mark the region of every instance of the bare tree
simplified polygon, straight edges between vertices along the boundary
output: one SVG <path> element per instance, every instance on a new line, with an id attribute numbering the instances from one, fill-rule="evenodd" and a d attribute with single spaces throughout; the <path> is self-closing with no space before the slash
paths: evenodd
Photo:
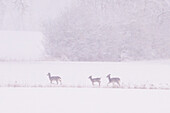
<path id="1" fill-rule="evenodd" d="M 1 30 L 1 26 L 2 26 L 5 12 L 4 8 L 5 10 L 5 4 L 4 6 L 3 0 L 0 0 L 0 28 Z"/>
<path id="2" fill-rule="evenodd" d="M 14 2 L 13 0 L 14 6 L 22 16 L 24 15 L 28 7 L 27 1 L 25 0 L 15 0 Z"/>

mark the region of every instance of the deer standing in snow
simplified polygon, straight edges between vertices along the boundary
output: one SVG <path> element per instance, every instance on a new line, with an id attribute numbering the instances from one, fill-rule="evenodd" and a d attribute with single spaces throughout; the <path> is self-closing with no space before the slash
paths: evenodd
<path id="1" fill-rule="evenodd" d="M 107 75 L 107 77 L 109 81 L 107 85 L 108 86 L 111 82 L 114 86 L 114 83 L 117 83 L 119 86 L 120 88 L 120 78 L 112 78 L 109 76 L 112 74 Z"/>
<path id="2" fill-rule="evenodd" d="M 92 78 L 92 76 L 87 77 L 91 80 L 93 87 L 94 85 L 94 84 L 96 81 L 99 85 L 100 87 L 101 79 L 102 78 Z"/>
<path id="3" fill-rule="evenodd" d="M 58 86 L 58 82 L 60 82 L 60 86 L 62 84 L 61 81 L 61 77 L 57 76 L 51 76 L 51 74 L 49 72 L 47 75 L 49 78 L 51 84 L 53 82 L 51 81 L 56 81 L 56 82 Z"/>

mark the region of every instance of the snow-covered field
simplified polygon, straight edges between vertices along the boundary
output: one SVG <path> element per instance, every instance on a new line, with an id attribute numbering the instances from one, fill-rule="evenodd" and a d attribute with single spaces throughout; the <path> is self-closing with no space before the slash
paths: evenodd
<path id="1" fill-rule="evenodd" d="M 45 61 L 33 61 L 31 62 L 0 62 L 0 113 L 170 113 L 169 104 L 170 106 L 170 90 L 162 90 L 163 87 L 169 88 L 170 78 L 170 71 L 169 69 L 170 61 L 154 61 L 132 62 L 117 62 L 113 63 L 109 62 L 67 62 Z M 53 74 L 61 76 L 63 83 L 62 87 L 12 87 L 15 86 L 57 86 L 55 85 L 50 85 L 47 75 L 48 71 Z M 113 76 L 120 77 L 121 81 L 121 86 L 124 88 L 105 88 L 108 81 L 106 77 L 109 73 Z M 98 77 L 102 77 L 102 88 L 91 88 L 91 82 L 87 77 L 91 75 Z M 145 84 L 144 89 L 134 89 L 136 85 L 137 87 Z M 150 89 L 150 83 L 155 85 L 152 87 L 156 87 L 159 89 Z M 70 87 L 72 86 L 81 86 L 79 87 Z M 7 86 L 13 86 L 11 87 L 5 87 Z M 129 89 L 131 86 L 133 89 Z"/>
<path id="2" fill-rule="evenodd" d="M 154 84 L 154 86 L 161 87 L 169 86 L 170 82 L 170 70 L 169 68 L 170 62 L 169 60 L 167 61 L 157 61 L 129 62 L 112 62 L 114 63 L 108 62 L 67 62 L 47 61 L 43 61 L 21 62 L 0 62 L 0 84 L 1 86 L 9 84 L 13 84 L 34 85 L 50 85 L 49 82 L 49 78 L 48 80 L 47 73 L 49 72 L 53 75 L 58 75 L 62 78 L 62 82 L 64 86 L 91 86 L 91 81 L 87 78 L 91 75 L 94 77 L 101 77 L 102 81 L 101 86 L 105 87 L 107 85 L 108 81 L 109 80 L 105 77 L 109 74 L 113 77 L 120 77 L 122 86 L 130 87 L 135 85 L 136 86 L 145 85 L 145 87 L 149 87 L 147 86 L 150 85 Z"/>
<path id="3" fill-rule="evenodd" d="M 169 104 L 170 106 L 170 90 L 153 90 L 123 89 L 112 89 L 92 88 L 0 88 L 0 113 L 170 113 Z"/>

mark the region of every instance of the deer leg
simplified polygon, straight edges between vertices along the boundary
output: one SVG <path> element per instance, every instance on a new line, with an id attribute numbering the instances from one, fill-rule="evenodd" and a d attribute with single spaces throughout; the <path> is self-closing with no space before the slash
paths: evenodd
<path id="1" fill-rule="evenodd" d="M 92 82 L 93 87 L 94 86 L 94 82 Z"/>
<path id="2" fill-rule="evenodd" d="M 99 82 L 99 87 L 101 83 L 102 82 Z"/>
<path id="3" fill-rule="evenodd" d="M 60 79 L 59 82 L 60 80 L 60 85 L 62 85 L 62 83 Z"/>
<path id="4" fill-rule="evenodd" d="M 107 87 L 110 83 L 109 81 L 107 84 Z"/>
<path id="5" fill-rule="evenodd" d="M 114 86 L 114 81 L 113 83 L 113 88 Z"/>
<path id="6" fill-rule="evenodd" d="M 117 83 L 119 86 L 120 88 L 120 83 L 118 81 Z"/>
<path id="7" fill-rule="evenodd" d="M 57 86 L 58 84 L 58 80 L 56 80 Z"/>

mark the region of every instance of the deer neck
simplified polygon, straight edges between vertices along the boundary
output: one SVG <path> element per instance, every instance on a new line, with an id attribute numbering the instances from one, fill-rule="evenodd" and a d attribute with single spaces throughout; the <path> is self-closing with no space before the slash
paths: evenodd
<path id="1" fill-rule="evenodd" d="M 108 75 L 109 83 L 111 80 L 110 75 L 109 77 Z"/>
<path id="2" fill-rule="evenodd" d="M 47 75 L 49 76 L 49 79 L 51 79 L 51 75 Z"/>
<path id="3" fill-rule="evenodd" d="M 90 80 L 93 82 L 93 80 L 91 76 Z"/>

